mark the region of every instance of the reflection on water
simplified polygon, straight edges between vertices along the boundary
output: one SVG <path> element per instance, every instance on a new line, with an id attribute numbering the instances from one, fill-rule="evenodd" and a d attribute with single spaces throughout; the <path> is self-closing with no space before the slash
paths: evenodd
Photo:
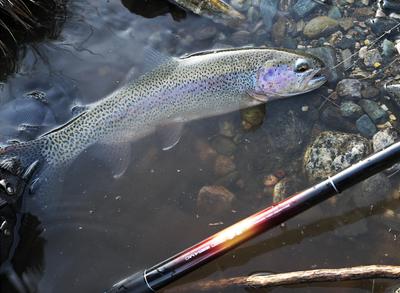
<path id="1" fill-rule="evenodd" d="M 325 129 L 319 120 L 319 112 L 326 103 L 327 87 L 315 93 L 268 104 L 263 125 L 249 131 L 243 130 L 242 119 L 244 114 L 236 113 L 191 123 L 187 128 L 181 142 L 170 151 L 162 152 L 153 136 L 132 145 L 133 157 L 127 173 L 120 179 L 114 180 L 110 171 L 92 149 L 83 154 L 47 189 L 30 197 L 27 202 L 36 202 L 34 206 L 27 205 L 27 211 L 38 216 L 44 232 L 34 241 L 35 245 L 20 249 L 14 260 L 20 273 L 23 267 L 34 268 L 39 292 L 100 292 L 125 275 L 147 267 L 159 261 L 271 203 L 273 198 L 263 184 L 263 177 L 283 169 L 287 176 L 299 179 L 298 189 L 311 185 L 303 176 L 302 163 L 304 149 L 319 128 Z M 258 22 L 261 16 L 247 7 L 241 10 L 251 12 L 246 23 L 236 28 L 228 28 L 188 13 L 186 19 L 181 19 L 181 11 L 162 1 L 143 1 L 101 2 L 89 0 L 85 1 L 69 1 L 70 16 L 58 40 L 37 44 L 43 58 L 38 58 L 34 51 L 28 51 L 17 74 L 11 77 L 1 90 L 1 102 L 5 104 L 23 97 L 26 92 L 41 91 L 45 93 L 56 124 L 70 119 L 72 105 L 90 103 L 100 99 L 146 70 L 146 61 L 141 58 L 144 47 L 150 45 L 174 56 L 215 47 L 238 46 L 249 44 L 294 47 L 298 45 L 291 25 L 280 31 L 290 36 L 281 40 L 276 32 L 271 34 Z M 219 278 L 250 274 L 256 271 L 271 271 L 278 272 L 327 267 L 338 267 L 365 264 L 395 264 L 399 262 L 397 233 L 400 225 L 388 224 L 384 216 L 387 206 L 398 212 L 400 202 L 390 199 L 375 202 L 373 209 L 369 206 L 359 207 L 349 198 L 359 196 L 360 189 L 355 188 L 337 199 L 345 205 L 325 203 L 288 222 L 286 226 L 261 236 L 182 279 L 180 284 L 208 278 Z M 230 213 L 218 215 L 199 214 L 196 208 L 197 194 L 203 185 L 222 184 L 236 195 Z M 386 287 L 395 285 L 394 281 L 358 281 L 345 283 L 294 287 L 300 292 L 366 292 L 384 292 Z M 215 151 L 200 147 L 208 144 L 228 158 L 234 156 L 236 172 L 230 177 L 217 177 L 214 172 Z M 285 21 L 290 1 L 282 1 L 274 26 L 275 31 Z M 235 129 L 233 137 L 227 140 L 218 135 L 225 121 Z M 276 288 L 274 292 L 287 292 L 294 288 Z M 323 42 L 317 38 L 313 45 L 318 48 Z M 182 20 L 176 23 L 168 12 Z M 392 177 L 394 187 L 398 179 Z"/>

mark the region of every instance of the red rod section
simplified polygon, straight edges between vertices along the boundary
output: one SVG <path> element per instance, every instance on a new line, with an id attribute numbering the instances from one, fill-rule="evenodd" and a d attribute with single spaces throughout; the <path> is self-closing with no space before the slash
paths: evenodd
<path id="1" fill-rule="evenodd" d="M 135 274 L 115 284 L 107 293 L 120 292 L 125 292 L 145 293 L 154 292 L 164 287 L 180 277 L 213 260 L 242 243 L 274 227 L 334 195 L 391 166 L 400 160 L 400 141 L 390 147 L 377 153 L 330 178 L 306 190 L 299 193 L 244 219 L 189 248 L 146 270 Z"/>

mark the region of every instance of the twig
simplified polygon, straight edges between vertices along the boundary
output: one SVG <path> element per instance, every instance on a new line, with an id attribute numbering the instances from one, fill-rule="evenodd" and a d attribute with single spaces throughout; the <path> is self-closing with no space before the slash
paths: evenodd
<path id="1" fill-rule="evenodd" d="M 247 277 L 238 277 L 209 281 L 203 281 L 187 285 L 184 285 L 165 291 L 169 293 L 176 292 L 199 292 L 236 287 L 248 287 L 255 288 L 288 285 L 317 282 L 329 282 L 355 280 L 366 279 L 384 278 L 389 279 L 400 279 L 400 266 L 371 265 L 369 266 L 360 266 L 347 268 L 331 269 L 322 269 L 273 274 L 259 274 Z"/>

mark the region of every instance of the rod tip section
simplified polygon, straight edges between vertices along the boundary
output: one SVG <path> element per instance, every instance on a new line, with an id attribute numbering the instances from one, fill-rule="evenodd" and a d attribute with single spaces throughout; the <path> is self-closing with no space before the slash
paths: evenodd
<path id="1" fill-rule="evenodd" d="M 148 285 L 144 277 L 144 272 L 142 271 L 134 274 L 122 280 L 115 284 L 108 290 L 103 293 L 152 293 L 154 292 Z"/>

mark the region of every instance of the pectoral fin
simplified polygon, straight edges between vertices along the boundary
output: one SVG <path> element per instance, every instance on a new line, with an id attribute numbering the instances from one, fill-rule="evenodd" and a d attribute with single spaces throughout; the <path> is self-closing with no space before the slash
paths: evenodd
<path id="1" fill-rule="evenodd" d="M 248 91 L 247 94 L 252 98 L 258 101 L 263 102 L 267 102 L 272 99 L 269 98 L 269 97 L 263 94 L 260 94 L 253 91 Z"/>
<path id="2" fill-rule="evenodd" d="M 126 143 L 110 144 L 102 144 L 96 147 L 95 152 L 95 156 L 105 163 L 111 170 L 114 178 L 117 179 L 124 175 L 129 166 L 131 162 L 131 147 L 130 143 Z"/>
<path id="3" fill-rule="evenodd" d="M 179 141 L 181 137 L 183 129 L 184 123 L 182 122 L 173 122 L 161 126 L 157 129 L 157 133 L 160 138 L 162 149 L 164 151 L 172 149 Z"/>

